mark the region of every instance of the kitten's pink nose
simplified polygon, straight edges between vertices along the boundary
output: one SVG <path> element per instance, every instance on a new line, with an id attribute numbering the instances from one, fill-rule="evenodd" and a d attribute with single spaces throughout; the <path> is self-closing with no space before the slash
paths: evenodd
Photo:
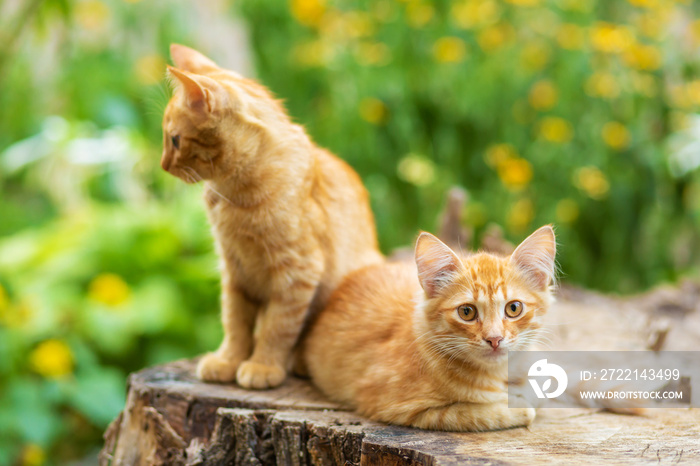
<path id="1" fill-rule="evenodd" d="M 493 349 L 497 349 L 498 348 L 500 343 L 503 339 L 503 337 L 501 336 L 492 336 L 484 338 L 484 339 L 489 342 Z"/>

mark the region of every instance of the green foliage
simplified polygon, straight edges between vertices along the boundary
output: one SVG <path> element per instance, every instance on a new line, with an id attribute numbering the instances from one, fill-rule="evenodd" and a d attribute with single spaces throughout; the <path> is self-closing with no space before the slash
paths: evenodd
<path id="1" fill-rule="evenodd" d="M 696 3 L 670 0 L 377 0 L 240 0 L 213 14 L 222 25 L 242 17 L 248 31 L 258 77 L 277 94 L 318 143 L 340 155 L 360 173 L 371 194 L 383 250 L 411 243 L 420 228 L 433 231 L 448 188 L 459 183 L 471 193 L 464 216 L 479 238 L 490 222 L 502 225 L 511 241 L 518 241 L 542 223 L 556 224 L 564 278 L 591 287 L 622 292 L 640 289 L 696 271 L 699 257 L 700 185 L 698 141 L 700 94 L 697 54 L 700 32 Z M 169 42 L 189 44 L 227 65 L 220 51 L 244 46 L 212 32 L 205 2 L 146 2 L 115 0 L 25 1 L 0 19 L 0 128 L 0 464 L 60 463 L 83 456 L 100 444 L 100 434 L 124 403 L 126 374 L 143 366 L 212 350 L 220 340 L 216 260 L 197 187 L 186 186 L 159 170 L 160 120 L 170 92 L 163 78 Z"/>
<path id="2" fill-rule="evenodd" d="M 288 11 L 283 1 L 240 1 L 240 11 L 249 20 L 260 78 L 285 99 L 292 114 L 307 127 L 316 140 L 346 158 L 364 176 L 373 200 L 382 245 L 387 249 L 409 242 L 418 228 L 433 230 L 445 191 L 454 183 L 468 188 L 472 198 L 467 213 L 478 234 L 491 222 L 505 226 L 509 238 L 517 242 L 538 225 L 555 223 L 561 248 L 560 263 L 568 280 L 611 291 L 631 291 L 673 278 L 693 267 L 698 258 L 697 207 L 690 194 L 697 191 L 697 158 L 686 155 L 691 146 L 673 145 L 699 125 L 694 114 L 700 106 L 697 49 L 700 39 L 696 4 L 668 1 L 573 1 L 507 0 L 335 2 L 296 0 Z M 673 167 L 683 157 L 684 169 Z"/>

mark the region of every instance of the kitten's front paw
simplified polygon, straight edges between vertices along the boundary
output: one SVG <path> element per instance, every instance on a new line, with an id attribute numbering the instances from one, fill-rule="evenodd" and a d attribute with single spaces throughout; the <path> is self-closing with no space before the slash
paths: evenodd
<path id="1" fill-rule="evenodd" d="M 263 389 L 276 387 L 282 383 L 286 376 L 286 371 L 280 366 L 271 366 L 250 361 L 245 361 L 240 366 L 237 372 L 236 379 L 238 384 L 245 388 Z"/>
<path id="2" fill-rule="evenodd" d="M 536 416 L 536 410 L 531 407 L 526 408 L 510 408 L 511 415 L 510 424 L 506 427 L 526 427 L 530 425 L 534 420 Z"/>
<path id="3" fill-rule="evenodd" d="M 196 375 L 201 380 L 209 382 L 219 382 L 226 383 L 236 381 L 236 374 L 240 361 L 224 357 L 216 352 L 212 353 L 208 353 L 202 357 L 197 366 Z"/>

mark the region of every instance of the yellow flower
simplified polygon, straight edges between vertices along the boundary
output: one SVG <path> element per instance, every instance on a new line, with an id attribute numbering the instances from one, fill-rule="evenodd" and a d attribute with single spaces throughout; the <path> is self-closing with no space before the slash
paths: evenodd
<path id="1" fill-rule="evenodd" d="M 403 180 L 419 187 L 427 185 L 434 181 L 435 177 L 435 166 L 432 160 L 417 154 L 407 154 L 399 163 L 397 167 L 397 175 Z"/>
<path id="2" fill-rule="evenodd" d="M 39 344 L 29 355 L 29 362 L 32 369 L 39 374 L 48 378 L 59 378 L 71 373 L 73 369 L 73 355 L 67 344 L 63 341 L 55 339 L 50 339 Z"/>
<path id="3" fill-rule="evenodd" d="M 497 25 L 488 27 L 480 32 L 477 39 L 480 47 L 486 52 L 492 52 L 503 46 L 508 42 L 509 42 L 514 34 L 514 28 L 509 24 L 504 23 Z"/>
<path id="4" fill-rule="evenodd" d="M 498 176 L 506 188 L 512 191 L 519 191 L 525 188 L 530 182 L 533 176 L 533 170 L 531 165 L 527 160 L 520 158 L 512 158 L 499 165 L 498 170 Z"/>
<path id="5" fill-rule="evenodd" d="M 29 444 L 24 446 L 21 456 L 20 464 L 23 466 L 38 466 L 43 465 L 46 461 L 46 454 L 44 450 L 38 445 L 34 444 Z"/>
<path id="6" fill-rule="evenodd" d="M 536 6 L 540 4 L 542 0 L 506 0 L 506 2 L 514 5 L 527 7 Z"/>
<path id="7" fill-rule="evenodd" d="M 603 22 L 599 22 L 594 25 L 591 31 L 591 43 L 596 50 L 607 53 L 621 53 L 628 49 L 635 41 L 634 35 L 628 27 Z"/>
<path id="8" fill-rule="evenodd" d="M 588 95 L 595 97 L 599 97 L 607 99 L 613 99 L 619 96 L 620 92 L 620 87 L 614 75 L 606 72 L 596 72 L 586 81 L 585 90 Z"/>
<path id="9" fill-rule="evenodd" d="M 574 199 L 566 198 L 561 200 L 557 203 L 556 208 L 555 214 L 558 222 L 563 223 L 572 223 L 578 218 L 579 214 L 579 209 L 578 205 Z"/>
<path id="10" fill-rule="evenodd" d="M 671 85 L 668 91 L 668 101 L 671 106 L 684 109 L 692 107 L 693 103 L 689 92 L 691 87 L 681 84 Z"/>
<path id="11" fill-rule="evenodd" d="M 509 160 L 518 157 L 518 154 L 515 148 L 509 144 L 503 143 L 501 144 L 496 144 L 489 147 L 486 152 L 484 157 L 487 164 L 493 168 L 497 168 Z"/>
<path id="12" fill-rule="evenodd" d="M 551 52 L 550 48 L 546 42 L 540 41 L 535 42 L 531 42 L 525 45 L 521 53 L 521 60 L 523 67 L 531 71 L 538 71 L 544 68 L 550 60 Z"/>
<path id="13" fill-rule="evenodd" d="M 520 232 L 526 230 L 534 217 L 534 208 L 531 200 L 527 198 L 523 198 L 512 204 L 507 216 L 507 223 L 510 230 L 516 232 Z"/>
<path id="14" fill-rule="evenodd" d="M 9 306 L 9 298 L 4 288 L 0 284 L 0 313 L 4 312 Z"/>
<path id="15" fill-rule="evenodd" d="M 341 11 L 333 9 L 325 9 L 318 23 L 313 27 L 317 28 L 320 38 L 325 41 L 343 42 L 348 40 L 348 34 L 345 14 Z"/>
<path id="16" fill-rule="evenodd" d="M 662 57 L 660 51 L 654 46 L 636 44 L 632 46 L 625 52 L 624 57 L 625 62 L 630 66 L 641 70 L 650 71 L 658 69 L 661 65 Z"/>
<path id="17" fill-rule="evenodd" d="M 642 73 L 635 73 L 632 77 L 632 83 L 634 88 L 638 93 L 647 97 L 656 97 L 658 89 L 657 86 L 656 81 L 653 75 Z"/>
<path id="18" fill-rule="evenodd" d="M 565 143 L 571 140 L 573 136 L 573 129 L 570 123 L 565 119 L 558 117 L 546 117 L 541 120 L 539 128 L 539 135 L 549 142 L 560 143 Z"/>
<path id="19" fill-rule="evenodd" d="M 528 28 L 536 33 L 549 38 L 553 38 L 555 36 L 561 22 L 560 17 L 550 9 L 542 8 L 537 11 L 537 14 L 532 16 L 528 21 Z"/>
<path id="20" fill-rule="evenodd" d="M 658 6 L 659 4 L 659 0 L 628 0 L 629 3 L 634 6 L 644 8 L 654 8 Z"/>
<path id="21" fill-rule="evenodd" d="M 355 50 L 355 55 L 358 62 L 359 63 L 366 66 L 371 65 L 381 66 L 387 64 L 391 59 L 389 47 L 385 44 L 381 42 L 361 42 Z"/>
<path id="22" fill-rule="evenodd" d="M 75 7 L 75 15 L 76 21 L 82 28 L 93 31 L 98 31 L 104 28 L 111 15 L 110 9 L 104 2 L 96 0 L 89 0 L 87 1 L 77 3 Z"/>
<path id="23" fill-rule="evenodd" d="M 361 100 L 359 106 L 359 112 L 361 117 L 368 122 L 376 125 L 385 122 L 388 117 L 388 110 L 385 104 L 379 99 L 369 97 Z"/>
<path id="24" fill-rule="evenodd" d="M 608 181 L 604 174 L 597 168 L 592 166 L 579 168 L 575 175 L 575 184 L 591 198 L 597 200 L 603 199 L 608 194 L 610 186 Z"/>
<path id="25" fill-rule="evenodd" d="M 426 25 L 431 20 L 434 15 L 434 7 L 430 4 L 419 1 L 415 1 L 408 4 L 406 8 L 407 21 L 409 25 L 415 28 L 420 28 Z"/>
<path id="26" fill-rule="evenodd" d="M 292 56 L 294 60 L 302 65 L 310 67 L 317 67 L 324 66 L 333 58 L 333 47 L 328 41 L 320 40 L 314 40 L 297 44 L 292 50 Z"/>
<path id="27" fill-rule="evenodd" d="M 14 305 L 8 304 L 5 309 L 0 308 L 0 323 L 1 323 L 10 328 L 17 328 L 22 326 L 29 322 L 33 316 L 33 308 L 26 299 L 21 302 Z"/>
<path id="28" fill-rule="evenodd" d="M 353 38 L 370 36 L 374 31 L 374 25 L 369 14 L 365 12 L 357 11 L 353 11 L 344 14 L 343 20 L 345 24 L 344 26 L 348 36 Z"/>
<path id="29" fill-rule="evenodd" d="M 117 306 L 123 303 L 129 298 L 130 290 L 125 281 L 118 275 L 109 273 L 105 273 L 99 275 L 93 279 L 89 285 L 88 297 L 93 300 L 109 306 Z"/>
<path id="30" fill-rule="evenodd" d="M 134 65 L 134 72 L 138 81 L 143 85 L 150 85 L 159 83 L 165 74 L 166 62 L 164 58 L 157 54 L 143 56 L 136 61 Z"/>
<path id="31" fill-rule="evenodd" d="M 643 35 L 656 40 L 660 39 L 664 31 L 664 25 L 658 12 L 644 14 L 639 16 L 636 22 L 637 28 Z"/>
<path id="32" fill-rule="evenodd" d="M 548 80 L 541 80 L 534 84 L 530 89 L 529 98 L 530 105 L 537 110 L 545 110 L 550 109 L 555 106 L 558 100 L 558 93 L 552 82 Z"/>
<path id="33" fill-rule="evenodd" d="M 443 63 L 454 63 L 461 62 L 464 58 L 466 54 L 466 46 L 463 40 L 457 37 L 442 37 L 436 41 L 433 47 L 433 53 L 436 61 Z"/>
<path id="34" fill-rule="evenodd" d="M 454 4 L 452 8 L 452 17 L 458 26 L 465 29 L 469 29 L 478 26 L 488 25 L 496 23 L 500 19 L 501 13 L 501 7 L 495 0 L 466 0 Z"/>
<path id="35" fill-rule="evenodd" d="M 326 11 L 325 0 L 291 0 L 291 12 L 295 19 L 300 23 L 306 26 L 315 27 L 319 25 Z"/>
<path id="36" fill-rule="evenodd" d="M 696 44 L 700 43 L 700 19 L 694 20 L 691 24 L 690 28 L 693 39 Z"/>
<path id="37" fill-rule="evenodd" d="M 585 44 L 585 37 L 583 28 L 575 24 L 565 23 L 558 29 L 556 38 L 559 45 L 566 50 L 581 50 Z"/>
<path id="38" fill-rule="evenodd" d="M 605 124 L 602 130 L 602 137 L 606 145 L 616 150 L 624 149 L 629 145 L 630 135 L 626 127 L 621 123 L 612 121 Z"/>
<path id="39" fill-rule="evenodd" d="M 700 105 L 700 80 L 696 80 L 686 83 L 685 88 L 685 94 L 689 100 L 692 105 Z"/>

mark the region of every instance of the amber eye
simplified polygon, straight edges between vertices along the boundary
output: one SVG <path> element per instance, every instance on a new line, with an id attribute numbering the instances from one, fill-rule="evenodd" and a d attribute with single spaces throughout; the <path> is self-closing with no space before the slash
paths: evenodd
<path id="1" fill-rule="evenodd" d="M 511 301 L 506 305 L 505 310 L 505 314 L 509 317 L 514 318 L 518 316 L 522 313 L 523 306 L 522 302 L 518 301 Z"/>
<path id="2" fill-rule="evenodd" d="M 179 149 L 180 140 L 180 136 L 178 135 L 174 136 L 172 136 L 171 139 L 172 145 L 173 145 L 175 149 Z"/>
<path id="3" fill-rule="evenodd" d="M 460 318 L 465 321 L 473 321 L 477 316 L 477 309 L 474 305 L 468 304 L 463 304 L 456 309 Z"/>

